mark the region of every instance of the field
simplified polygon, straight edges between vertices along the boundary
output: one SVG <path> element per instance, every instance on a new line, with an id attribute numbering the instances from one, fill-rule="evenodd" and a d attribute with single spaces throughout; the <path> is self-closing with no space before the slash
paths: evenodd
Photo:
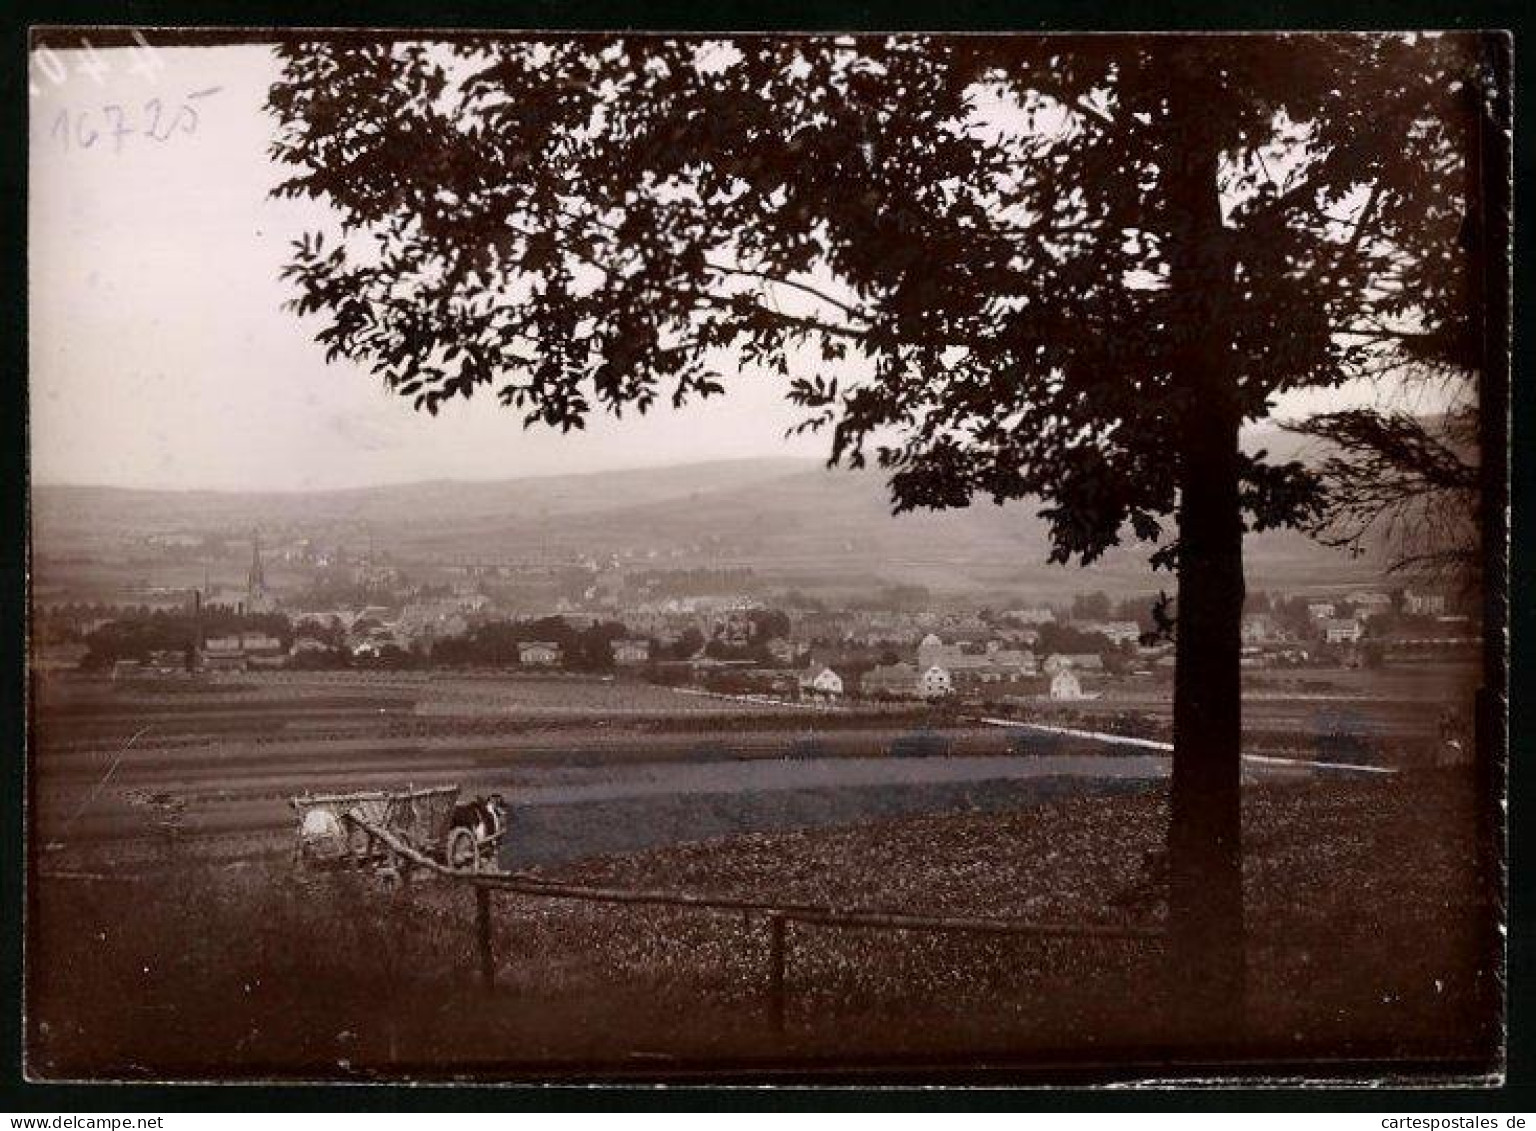
<path id="1" fill-rule="evenodd" d="M 1214 1060 L 1239 1073 L 1262 1061 L 1270 1074 L 1474 1075 L 1496 1069 L 1497 987 L 1476 926 L 1487 913 L 1471 874 L 1469 791 L 1441 770 L 1403 778 L 1261 783 L 1246 800 L 1250 986 L 1244 1030 L 1215 1047 L 1178 1037 L 1165 991 L 1166 955 L 1158 941 L 1060 940 L 797 927 L 789 934 L 783 1030 L 769 1016 L 768 939 L 762 916 L 664 908 L 625 908 L 504 894 L 493 901 L 496 989 L 476 985 L 472 901 L 460 888 L 422 883 L 390 896 L 347 874 L 303 879 L 278 861 L 216 866 L 171 854 L 132 882 L 50 879 L 34 889 L 31 991 L 29 1070 L 45 1078 L 351 1077 L 439 1079 L 486 1073 L 497 1079 L 850 1071 L 877 1064 L 907 1075 L 948 1065 L 1081 1079 L 1185 1075 Z M 1162 838 L 1167 809 L 1159 788 L 1119 797 L 1079 797 L 1006 812 L 903 817 L 832 829 L 760 834 L 597 858 L 542 870 L 569 881 L 914 911 L 1157 927 L 1164 893 L 1144 862 Z"/>
<path id="2" fill-rule="evenodd" d="M 505 894 L 495 900 L 497 989 L 489 1000 L 473 981 L 472 904 L 456 886 L 423 882 L 389 897 L 365 876 L 311 876 L 293 865 L 293 794 L 453 782 L 472 794 L 501 790 L 515 806 L 505 866 L 565 881 L 759 899 L 810 899 L 846 907 L 1157 927 L 1166 912 L 1154 858 L 1165 831 L 1166 755 L 913 706 L 826 708 L 735 701 L 617 679 L 488 675 L 243 673 L 204 681 L 126 682 L 52 675 L 35 683 L 31 778 L 34 824 L 30 1063 L 41 1076 L 386 1075 L 646 1073 L 779 1063 L 995 1061 L 1043 1068 L 1067 1060 L 1116 1066 L 1210 1053 L 1174 1042 L 1164 1010 L 1162 945 L 811 929 L 791 931 L 787 1029 L 764 1024 L 765 940 L 762 916 L 600 905 Z M 1471 877 L 1471 802 L 1464 771 L 1424 769 L 1446 706 L 1465 712 L 1469 670 L 1423 667 L 1253 679 L 1246 708 L 1250 752 L 1270 755 L 1249 765 L 1247 860 L 1255 936 L 1249 1053 L 1268 1059 L 1336 1055 L 1355 1061 L 1481 1072 L 1490 1063 L 1491 974 L 1475 927 L 1486 908 Z M 1026 724 L 1167 736 L 1167 698 L 1124 688 L 1097 701 L 1029 706 Z"/>
<path id="3" fill-rule="evenodd" d="M 54 675 L 36 684 L 33 777 L 37 844 L 62 855 L 156 843 L 164 807 L 145 802 L 156 793 L 177 806 L 180 830 L 217 856 L 246 855 L 285 846 L 292 819 L 286 800 L 295 794 L 448 782 L 529 801 L 529 828 L 557 828 L 563 853 L 583 850 L 581 832 L 549 816 L 550 805 L 588 803 L 563 815 L 587 814 L 592 853 L 627 845 L 606 829 L 616 812 L 589 804 L 678 779 L 670 792 L 685 797 L 729 788 L 736 762 L 880 759 L 889 768 L 893 755 L 999 758 L 1075 752 L 1119 760 L 1125 750 L 935 716 L 919 705 L 826 709 L 710 697 L 623 679 L 422 673 L 243 673 L 195 681 L 127 682 Z M 1336 762 L 1422 760 L 1444 707 L 1464 701 L 1468 670 L 1427 668 L 1309 673 L 1304 682 L 1282 683 L 1272 674 L 1251 690 L 1246 707 L 1251 752 Z M 1024 713 L 1032 721 L 1096 730 L 1132 715 L 1153 737 L 1166 737 L 1170 706 L 1166 689 L 1131 690 L 1073 705 L 1039 702 Z M 784 779 L 737 790 L 831 787 L 836 781 Z M 880 771 L 899 787 L 915 772 L 905 766 Z M 882 812 L 922 811 L 920 797 L 892 807 L 888 796 Z M 702 765 L 718 769 L 703 785 L 685 779 Z M 936 798 L 935 810 L 967 804 L 963 794 Z M 550 857 L 546 848 L 530 843 L 531 860 Z M 1014 776 L 1001 760 L 995 778 Z"/>
<path id="4" fill-rule="evenodd" d="M 1015 762 L 1045 753 L 1100 757 L 1104 775 L 1116 774 L 1127 750 L 939 715 L 915 704 L 822 709 L 712 697 L 626 679 L 492 673 L 235 673 L 198 680 L 116 682 L 64 674 L 38 678 L 34 698 L 33 798 L 38 846 L 62 858 L 157 843 L 166 802 L 176 807 L 180 831 L 220 858 L 285 848 L 293 821 L 286 799 L 299 793 L 455 783 L 468 792 L 500 791 L 528 810 L 527 859 L 551 859 L 551 846 L 532 843 L 541 827 L 561 842 L 557 855 L 582 854 L 584 832 L 567 818 L 584 817 L 590 853 L 665 841 L 618 840 L 609 825 L 638 818 L 679 824 L 657 809 L 621 811 L 592 804 L 638 793 L 684 797 L 731 792 L 745 799 L 764 791 L 861 789 L 823 823 L 856 818 L 866 802 L 883 815 L 991 803 L 984 781 L 1002 782 L 1035 772 Z M 1423 761 L 1435 742 L 1437 720 L 1448 704 L 1465 711 L 1469 669 L 1423 668 L 1313 673 L 1285 682 L 1272 672 L 1255 681 L 1245 708 L 1251 753 L 1347 763 Z M 1026 720 L 1090 730 L 1113 730 L 1129 718 L 1150 737 L 1167 738 L 1168 688 L 1131 688 L 1076 704 L 1035 703 L 1021 714 Z M 879 764 L 872 770 L 748 779 L 733 764 L 783 761 Z M 920 755 L 944 755 L 941 777 L 922 777 L 911 764 Z M 991 770 L 961 772 L 957 759 L 996 758 Z M 705 836 L 732 828 L 729 818 L 700 824 Z M 790 813 L 765 817 L 767 828 L 795 824 Z"/>

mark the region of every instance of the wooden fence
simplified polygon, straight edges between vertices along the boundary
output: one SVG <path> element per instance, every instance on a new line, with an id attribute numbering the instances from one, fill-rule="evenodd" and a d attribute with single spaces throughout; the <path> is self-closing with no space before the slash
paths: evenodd
<path id="1" fill-rule="evenodd" d="M 916 914 L 902 911 L 838 907 L 822 904 L 577 885 L 541 879 L 522 874 L 455 871 L 422 854 L 388 831 L 370 827 L 369 832 L 416 866 L 452 882 L 472 887 L 475 894 L 475 940 L 480 980 L 489 988 L 496 980 L 492 895 L 499 891 L 523 896 L 602 904 L 633 905 L 761 916 L 767 930 L 769 962 L 767 981 L 771 1022 L 776 1033 L 784 1032 L 788 1003 L 790 926 L 844 930 L 909 931 L 992 935 L 1035 938 L 1158 941 L 1166 939 L 1163 929 L 1141 925 L 1049 923 L 998 918 Z"/>
<path id="2" fill-rule="evenodd" d="M 776 900 L 576 885 L 515 873 L 458 871 L 450 869 L 379 826 L 364 825 L 347 813 L 343 819 L 357 824 L 415 867 L 452 883 L 473 889 L 476 964 L 480 981 L 489 989 L 495 986 L 497 965 L 494 943 L 494 894 L 500 892 L 529 897 L 601 904 L 646 906 L 760 917 L 767 933 L 768 969 L 768 1011 L 775 1034 L 783 1034 L 788 1008 L 791 926 L 809 929 L 928 932 L 1058 939 L 1084 939 L 1157 942 L 1166 940 L 1166 931 L 1151 926 L 1059 923 L 984 917 L 915 914 L 910 912 Z M 39 878 L 93 882 L 138 883 L 147 878 L 141 875 L 48 869 Z"/>

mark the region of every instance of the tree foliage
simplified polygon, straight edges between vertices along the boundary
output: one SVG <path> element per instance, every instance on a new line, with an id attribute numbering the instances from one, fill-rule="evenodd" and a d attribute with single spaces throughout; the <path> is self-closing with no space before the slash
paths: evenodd
<path id="1" fill-rule="evenodd" d="M 1189 337 L 1214 333 L 1235 377 L 1223 391 L 1243 421 L 1265 417 L 1281 393 L 1388 373 L 1416 355 L 1471 356 L 1466 310 L 1467 140 L 1483 98 L 1475 39 L 1460 36 L 728 37 L 557 35 L 434 43 L 311 39 L 286 45 L 269 106 L 280 123 L 271 154 L 292 172 L 276 192 L 326 202 L 341 222 L 298 243 L 288 269 L 299 313 L 320 316 L 327 357 L 356 360 L 427 412 L 484 389 L 534 425 L 581 429 L 593 413 L 621 414 L 715 395 L 743 368 L 781 377 L 809 427 L 829 432 L 831 460 L 885 468 L 897 508 L 963 506 L 976 497 L 1041 499 L 1057 560 L 1091 560 L 1126 536 L 1161 543 L 1160 562 L 1172 561 L 1182 420 L 1212 409 L 1208 392 L 1187 380 Z M 1296 462 L 1270 463 L 1262 454 L 1240 457 L 1241 501 L 1248 529 L 1314 523 L 1321 511 L 1320 479 Z M 1220 248 L 1195 248 L 1174 183 L 1200 151 L 1219 153 Z M 1206 286 L 1170 285 L 1175 269 L 1196 272 L 1219 251 Z"/>
<path id="2" fill-rule="evenodd" d="M 1389 545 L 1394 569 L 1472 585 L 1481 575 L 1482 470 L 1478 450 L 1478 406 L 1464 403 L 1429 418 L 1408 413 L 1355 409 L 1319 415 L 1299 426 L 1297 430 L 1327 443 L 1331 453 L 1321 462 L 1320 473 L 1327 487 L 1328 507 L 1319 517 L 1315 532 L 1324 542 L 1360 551 L 1373 540 Z"/>

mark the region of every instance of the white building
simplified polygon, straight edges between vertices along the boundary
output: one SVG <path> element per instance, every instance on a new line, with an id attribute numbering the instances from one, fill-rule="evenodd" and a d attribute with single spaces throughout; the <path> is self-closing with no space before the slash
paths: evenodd
<path id="1" fill-rule="evenodd" d="M 940 698 L 953 694 L 953 683 L 950 673 L 942 667 L 935 665 L 925 669 L 918 682 L 918 692 L 923 698 L 932 699 Z"/>
<path id="2" fill-rule="evenodd" d="M 1065 669 L 1075 669 L 1079 671 L 1103 671 L 1103 658 L 1096 653 L 1054 653 L 1047 657 L 1042 666 L 1044 673 L 1053 675 Z"/>
<path id="3" fill-rule="evenodd" d="M 1055 622 L 1055 612 L 1047 606 L 1034 607 L 1013 609 L 1004 612 L 1004 616 L 1020 624 L 1027 625 L 1037 625 Z"/>
<path id="4" fill-rule="evenodd" d="M 1138 642 L 1142 634 L 1139 624 L 1134 621 L 1091 621 L 1079 623 L 1076 627 L 1086 633 L 1094 633 L 1104 636 L 1116 645 Z"/>
<path id="5" fill-rule="evenodd" d="M 811 669 L 801 676 L 800 685 L 802 693 L 813 697 L 832 698 L 841 697 L 844 692 L 844 684 L 842 678 L 832 669 L 825 665 L 813 665 Z"/>
<path id="6" fill-rule="evenodd" d="M 225 636 L 209 637 L 205 642 L 201 650 L 201 666 L 209 670 L 245 670 L 245 655 L 242 640 L 239 634 Z"/>
<path id="7" fill-rule="evenodd" d="M 1084 698 L 1080 680 L 1071 667 L 1061 667 L 1052 678 L 1050 686 L 1050 697 L 1054 700 L 1079 700 Z"/>
<path id="8" fill-rule="evenodd" d="M 1356 643 L 1363 637 L 1363 626 L 1359 620 L 1353 618 L 1328 620 L 1324 624 L 1324 638 L 1328 644 Z"/>
<path id="9" fill-rule="evenodd" d="M 1445 597 L 1440 594 L 1416 593 L 1412 591 L 1404 591 L 1404 610 L 1411 615 L 1426 616 L 1437 616 L 1445 613 Z"/>
<path id="10" fill-rule="evenodd" d="M 248 631 L 229 635 L 208 638 L 201 649 L 201 667 L 210 670 L 244 670 L 254 667 L 277 667 L 287 654 L 278 638 L 265 633 Z"/>
<path id="11" fill-rule="evenodd" d="M 614 640 L 611 645 L 614 662 L 622 665 L 644 664 L 650 660 L 650 641 L 643 638 L 626 638 Z"/>
<path id="12" fill-rule="evenodd" d="M 1336 611 L 1336 605 L 1331 602 L 1308 602 L 1307 610 L 1310 617 L 1320 621 L 1334 618 Z"/>
<path id="13" fill-rule="evenodd" d="M 1257 645 L 1267 643 L 1276 638 L 1277 632 L 1275 623 L 1271 617 L 1261 614 L 1255 614 L 1243 618 L 1240 632 L 1242 643 L 1246 645 Z"/>
<path id="14" fill-rule="evenodd" d="M 558 664 L 562 651 L 557 643 L 538 641 L 527 641 L 518 643 L 519 659 L 520 664 L 532 666 L 552 666 Z"/>

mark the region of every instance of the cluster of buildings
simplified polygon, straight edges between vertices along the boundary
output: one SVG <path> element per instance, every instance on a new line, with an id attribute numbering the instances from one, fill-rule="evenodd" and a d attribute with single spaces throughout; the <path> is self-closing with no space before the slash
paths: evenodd
<path id="1" fill-rule="evenodd" d="M 951 694 L 960 689 L 999 684 L 1016 684 L 1039 673 L 1034 653 L 1026 649 L 1008 647 L 1005 641 L 990 640 L 978 651 L 968 651 L 957 643 L 945 643 L 937 634 L 929 633 L 918 643 L 913 661 L 879 666 L 866 673 L 861 682 L 861 690 L 866 696 L 912 697 L 932 699 Z"/>
<path id="2" fill-rule="evenodd" d="M 947 643 L 936 634 L 929 634 L 918 643 L 913 662 L 902 661 L 873 667 L 858 680 L 858 692 L 867 698 L 936 700 L 963 693 L 1005 693 L 1038 692 L 1058 700 L 1080 700 L 1094 696 L 1083 688 L 1083 675 L 1104 672 L 1103 657 L 1097 653 L 1072 654 L 1054 653 L 1039 662 L 1032 651 L 1007 647 L 1002 641 L 989 641 L 978 651 L 969 651 L 956 643 Z M 827 664 L 813 663 L 801 677 L 799 688 L 802 695 L 815 698 L 837 698 L 851 691 L 843 677 Z"/>
<path id="3" fill-rule="evenodd" d="M 288 657 L 288 651 L 278 637 L 266 633 L 243 631 L 222 636 L 208 637 L 203 643 L 196 665 L 206 671 L 224 671 L 282 668 Z"/>
<path id="4" fill-rule="evenodd" d="M 1372 640 L 1393 649 L 1404 643 L 1454 646 L 1468 642 L 1474 634 L 1470 616 L 1447 613 L 1447 602 L 1444 593 L 1407 589 L 1396 599 L 1384 591 L 1358 590 L 1343 596 L 1307 599 L 1304 603 L 1305 618 L 1299 623 L 1293 618 L 1288 624 L 1272 613 L 1246 615 L 1242 623 L 1242 663 L 1248 667 L 1306 663 L 1320 647 L 1344 657 L 1346 663 L 1357 660 L 1361 646 Z M 1411 618 L 1412 628 L 1405 634 L 1401 627 L 1403 618 Z"/>
<path id="5" fill-rule="evenodd" d="M 1144 626 L 1135 620 L 1073 616 L 1050 605 L 1023 605 L 993 612 L 932 608 L 868 607 L 872 602 L 836 607 L 808 599 L 771 610 L 755 598 L 739 594 L 656 595 L 698 579 L 689 573 L 627 573 L 621 560 L 579 562 L 584 580 L 535 612 L 523 607 L 516 617 L 523 622 L 559 617 L 576 632 L 600 621 L 621 622 L 626 635 L 610 642 L 613 664 L 704 682 L 725 674 L 772 692 L 830 698 L 858 694 L 868 698 L 937 699 L 950 695 L 1029 694 L 1069 700 L 1093 696 L 1109 657 L 1115 670 L 1141 674 L 1173 664 L 1167 643 L 1143 646 Z M 509 579 L 510 565 L 469 564 L 433 567 L 450 582 L 358 595 L 358 601 L 284 610 L 293 629 L 290 644 L 267 632 L 244 631 L 200 638 L 189 654 L 152 656 L 148 666 L 234 670 L 272 667 L 305 655 L 375 660 L 396 652 L 429 657 L 440 642 L 466 637 L 482 624 L 511 618 L 510 601 L 495 583 Z M 1249 667 L 1307 663 L 1359 651 L 1402 617 L 1417 618 L 1414 644 L 1431 645 L 1474 635 L 1467 618 L 1448 615 L 1445 595 L 1418 588 L 1391 594 L 1363 588 L 1342 596 L 1287 599 L 1243 618 L 1242 663 Z M 237 612 L 258 618 L 282 608 L 268 584 L 260 540 L 255 535 Z M 558 669 L 578 663 L 556 639 L 517 641 L 517 663 L 530 669 Z M 395 567 L 377 565 L 371 552 L 357 564 L 370 583 L 400 581 Z M 312 545 L 304 540 L 282 551 L 284 560 L 324 564 Z M 542 566 L 548 576 L 577 566 Z M 311 599 L 322 603 L 330 597 L 316 587 Z"/>
<path id="6" fill-rule="evenodd" d="M 401 651 L 428 650 L 435 641 L 465 634 L 487 607 L 487 599 L 475 593 L 409 601 L 397 610 L 381 605 L 316 609 L 301 614 L 296 623 L 294 651 L 323 651 L 332 647 L 331 640 L 339 640 L 339 646 L 358 658 L 378 657 L 393 648 Z"/>

